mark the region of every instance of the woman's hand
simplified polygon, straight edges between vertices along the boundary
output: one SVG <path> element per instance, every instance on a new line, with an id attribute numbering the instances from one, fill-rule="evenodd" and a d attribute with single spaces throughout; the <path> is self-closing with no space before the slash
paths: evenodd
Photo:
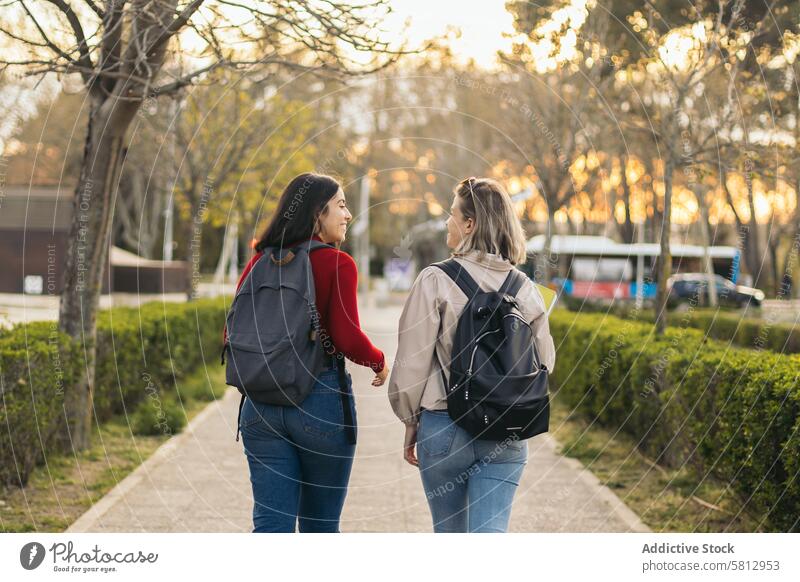
<path id="1" fill-rule="evenodd" d="M 404 460 L 415 467 L 419 465 L 415 450 L 417 439 L 418 423 L 413 425 L 405 425 L 404 450 Z"/>
<path id="2" fill-rule="evenodd" d="M 385 382 L 388 376 L 389 372 L 389 367 L 385 364 L 382 370 L 376 373 L 376 375 L 373 379 L 371 385 L 377 387 L 382 386 Z"/>

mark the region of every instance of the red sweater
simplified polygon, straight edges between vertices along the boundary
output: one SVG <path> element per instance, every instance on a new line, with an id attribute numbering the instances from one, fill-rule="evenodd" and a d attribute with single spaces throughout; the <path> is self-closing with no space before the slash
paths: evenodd
<path id="1" fill-rule="evenodd" d="M 320 325 L 330 338 L 333 345 L 329 353 L 341 352 L 349 359 L 359 365 L 370 367 L 376 372 L 382 370 L 385 364 L 385 356 L 369 339 L 361 330 L 357 304 L 357 293 L 358 275 L 355 261 L 347 254 L 334 248 L 322 248 L 311 253 L 310 258 L 314 278 L 316 297 L 316 307 L 320 317 Z M 263 255 L 261 251 L 253 256 L 244 269 L 237 285 L 237 291 L 258 259 Z"/>

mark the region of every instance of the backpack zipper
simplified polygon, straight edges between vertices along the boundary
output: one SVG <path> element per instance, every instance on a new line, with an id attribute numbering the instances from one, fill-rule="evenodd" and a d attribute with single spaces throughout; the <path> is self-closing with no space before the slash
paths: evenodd
<path id="1" fill-rule="evenodd" d="M 470 360 L 470 364 L 467 373 L 467 380 L 471 376 L 473 371 L 474 361 L 479 343 L 485 336 L 502 331 L 500 328 L 482 333 L 475 341 L 475 346 L 473 349 Z M 518 315 L 510 313 L 503 316 L 503 320 L 508 317 L 513 317 L 520 320 L 530 328 L 530 324 L 523 318 Z M 468 400 L 469 394 L 469 385 L 466 386 L 463 399 Z M 486 417 L 486 422 L 488 425 L 488 417 Z M 455 385 L 452 390 L 455 391 Z"/>
<path id="2" fill-rule="evenodd" d="M 470 365 L 467 374 L 469 376 L 471 375 L 477 348 L 477 343 L 485 336 L 491 333 L 496 333 L 502 330 L 498 329 L 485 332 L 478 337 L 475 342 L 476 345 L 473 349 L 470 361 Z M 518 315 L 510 313 L 503 316 L 503 320 L 508 317 L 513 317 L 521 321 L 530 328 L 530 324 L 523 318 Z M 542 366 L 539 360 L 538 353 L 534 342 L 533 348 L 536 359 L 537 367 L 535 374 L 538 374 Z"/>
<path id="3" fill-rule="evenodd" d="M 488 335 L 493 333 L 497 333 L 501 331 L 500 329 L 495 329 L 497 330 L 492 330 L 485 332 L 478 337 L 475 341 L 475 347 L 474 347 L 471 355 L 470 364 L 467 373 L 467 377 L 471 376 L 473 370 L 474 360 L 478 346 L 478 344 L 482 338 Z"/>
<path id="4" fill-rule="evenodd" d="M 530 324 L 522 317 L 516 314 L 512 313 L 509 313 L 505 315 L 504 314 L 503 319 L 504 319 L 508 317 L 513 317 L 520 320 L 521 321 L 530 328 Z"/>

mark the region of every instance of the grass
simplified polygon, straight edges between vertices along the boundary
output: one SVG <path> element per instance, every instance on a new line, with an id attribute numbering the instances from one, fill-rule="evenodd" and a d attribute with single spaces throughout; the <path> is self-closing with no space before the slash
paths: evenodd
<path id="1" fill-rule="evenodd" d="M 555 396 L 551 408 L 551 428 L 563 454 L 577 459 L 618 495 L 654 532 L 759 532 L 758 519 L 739 511 L 742 503 L 725 488 L 724 484 L 708 477 L 701 484 L 686 471 L 665 469 L 652 463 L 637 451 L 634 439 L 595 424 L 590 426 L 586 419 L 572 412 Z M 163 435 L 143 436 L 133 434 L 129 423 L 123 415 L 95 428 L 90 448 L 74 455 L 50 455 L 46 466 L 37 467 L 25 489 L 0 489 L 0 532 L 62 532 L 95 503 L 146 460 L 168 437 Z M 202 372 L 178 382 L 186 416 L 189 421 L 212 400 L 221 396 L 225 388 L 222 368 L 213 368 Z"/>
<path id="2" fill-rule="evenodd" d="M 700 482 L 686 470 L 672 470 L 657 465 L 638 452 L 635 439 L 589 422 L 562 403 L 557 396 L 551 400 L 551 432 L 560 445 L 561 453 L 577 459 L 607 486 L 655 532 L 761 532 L 757 518 L 740 511 L 742 502 L 718 480 L 707 478 Z"/>
<path id="3" fill-rule="evenodd" d="M 94 428 L 90 448 L 72 455 L 49 455 L 46 463 L 36 468 L 25 488 L 0 488 L 0 532 L 63 532 L 87 510 L 140 465 L 168 439 L 169 435 L 142 436 L 133 433 L 128 419 L 123 415 Z M 221 367 L 212 367 L 179 381 L 177 386 L 182 402 L 182 409 L 189 421 L 213 400 L 222 396 L 225 390 L 224 371 Z"/>

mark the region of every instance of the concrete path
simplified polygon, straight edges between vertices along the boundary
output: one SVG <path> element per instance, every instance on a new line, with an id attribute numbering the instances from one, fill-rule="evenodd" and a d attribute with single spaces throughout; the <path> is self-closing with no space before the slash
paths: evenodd
<path id="1" fill-rule="evenodd" d="M 68 532 L 246 532 L 251 530 L 252 499 L 247 465 L 241 442 L 234 442 L 239 394 L 232 388 L 225 397 L 206 408 L 182 434 L 175 436 L 70 527 Z M 390 409 L 384 387 L 377 389 L 369 385 L 371 375 L 366 369 L 351 365 L 359 419 L 359 443 L 341 525 L 343 532 L 431 532 L 430 517 L 417 470 L 401 460 L 403 428 Z M 510 529 L 516 532 L 602 532 L 649 531 L 634 513 L 577 461 L 556 454 L 556 444 L 548 434 L 529 440 L 529 462 L 515 500 Z M 396 329 L 400 307 L 385 307 L 380 310 L 366 309 L 362 314 L 362 325 L 375 343 L 392 359 L 396 345 Z"/>

